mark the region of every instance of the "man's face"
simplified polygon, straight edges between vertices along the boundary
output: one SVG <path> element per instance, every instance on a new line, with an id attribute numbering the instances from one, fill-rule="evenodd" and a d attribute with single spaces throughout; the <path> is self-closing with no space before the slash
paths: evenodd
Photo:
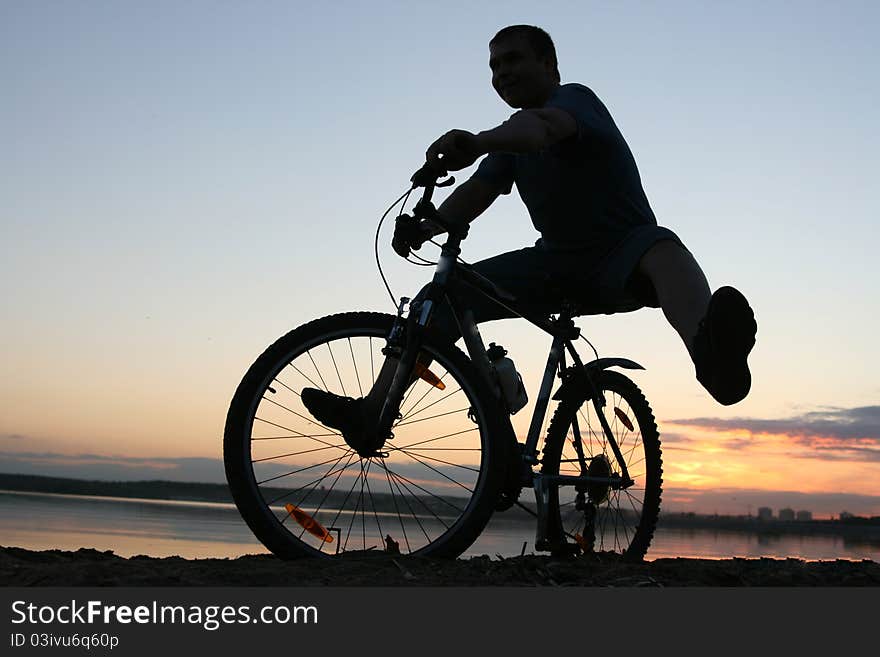
<path id="1" fill-rule="evenodd" d="M 489 63 L 492 74 L 492 85 L 504 101 L 513 108 L 523 109 L 541 107 L 549 98 L 557 83 L 554 64 L 549 58 L 538 58 L 532 49 L 527 39 L 522 35 L 516 34 L 490 44 L 490 58 Z"/>

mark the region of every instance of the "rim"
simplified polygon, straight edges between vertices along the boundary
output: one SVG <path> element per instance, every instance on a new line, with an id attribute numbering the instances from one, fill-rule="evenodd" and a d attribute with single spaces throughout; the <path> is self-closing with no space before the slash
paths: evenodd
<path id="1" fill-rule="evenodd" d="M 621 490 L 604 490 L 607 494 L 597 505 L 593 550 L 599 552 L 626 553 L 637 537 L 645 509 L 647 489 L 648 464 L 642 432 L 636 413 L 625 397 L 616 391 L 605 388 L 608 424 L 624 458 L 629 475 L 635 482 L 634 486 Z M 587 400 L 578 408 L 576 417 L 585 459 L 588 465 L 592 458 L 608 460 L 613 474 L 620 474 L 620 469 L 591 401 Z M 559 487 L 560 516 L 562 527 L 569 539 L 584 544 L 578 537 L 589 540 L 584 534 L 585 521 L 584 512 L 576 509 L 576 492 L 573 486 Z M 579 458 L 573 442 L 574 436 L 573 428 L 570 424 L 563 442 L 559 465 L 560 474 L 580 475 Z"/>
<path id="2" fill-rule="evenodd" d="M 345 443 L 341 433 L 314 420 L 300 401 L 300 389 L 311 386 L 348 397 L 365 396 L 382 366 L 385 329 L 352 328 L 326 334 L 298 347 L 260 386 L 248 422 L 246 467 L 263 504 L 287 539 L 317 554 L 340 554 L 366 551 L 412 553 L 433 549 L 451 539 L 470 512 L 486 481 L 483 472 L 485 420 L 471 413 L 475 393 L 446 357 L 429 346 L 423 348 L 434 360 L 430 368 L 446 388 L 442 390 L 418 378 L 408 391 L 401 406 L 401 416 L 392 429 L 395 436 L 384 444 L 385 458 L 362 458 Z"/>

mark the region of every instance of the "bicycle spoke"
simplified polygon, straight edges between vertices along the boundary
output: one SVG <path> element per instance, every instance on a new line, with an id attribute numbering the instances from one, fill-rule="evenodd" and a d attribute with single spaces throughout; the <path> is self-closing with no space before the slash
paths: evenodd
<path id="1" fill-rule="evenodd" d="M 333 445 L 297 452 L 251 460 L 252 463 L 257 463 L 284 458 L 322 451 L 334 448 L 345 448 L 348 446 L 344 443 L 339 445 Z"/>
<path id="2" fill-rule="evenodd" d="M 400 404 L 399 409 L 402 409 L 403 409 L 413 393 L 417 389 L 418 385 L 420 379 L 417 378 L 414 382 L 413 380 L 409 385 L 405 395 Z M 429 385 L 429 388 L 425 394 L 429 393 L 433 387 Z M 400 410 L 401 417 L 405 414 Z M 399 423 L 403 419 L 397 420 Z"/>
<path id="3" fill-rule="evenodd" d="M 356 477 L 353 481 L 351 487 L 340 505 L 336 515 L 331 523 L 331 526 L 335 525 L 339 520 L 342 514 L 345 509 L 347 504 L 359 481 L 359 477 Z M 359 464 L 362 460 L 359 457 Z M 347 469 L 348 465 L 344 468 Z M 355 454 L 353 451 L 353 456 Z"/>
<path id="4" fill-rule="evenodd" d="M 473 493 L 473 489 L 469 488 L 460 482 L 456 481 L 456 480 L 425 462 L 420 458 L 408 453 L 405 450 L 403 453 L 415 461 L 420 464 L 468 492 Z M 428 457 L 421 457 L 427 460 Z"/>
<path id="5" fill-rule="evenodd" d="M 334 470 L 334 468 L 346 455 L 342 455 L 336 462 L 323 476 L 319 478 L 303 497 L 298 500 L 297 507 L 304 507 L 307 500 L 317 488 L 318 484 L 326 480 Z M 348 463 L 337 473 L 337 480 L 349 465 L 355 453 L 350 453 Z M 307 530 L 304 525 L 298 538 L 301 540 Z M 320 503 L 312 515 L 316 517 L 320 509 Z M 324 499 L 330 494 L 327 492 Z"/>
<path id="6" fill-rule="evenodd" d="M 446 499 L 426 489 L 404 476 L 389 469 L 389 471 L 392 475 L 409 484 L 433 498 L 439 501 L 461 513 L 465 510 L 456 506 Z M 425 505 L 428 510 L 434 512 L 426 505 Z M 418 495 L 414 497 L 418 499 Z M 435 516 L 439 520 L 439 516 Z"/>
<path id="7" fill-rule="evenodd" d="M 397 497 L 394 491 L 394 485 L 390 476 L 382 461 L 380 459 L 380 463 L 385 474 L 392 500 L 404 539 L 405 544 L 408 552 L 412 552 L 412 550 L 406 530 L 405 524 L 397 502 Z M 406 502 L 405 497 L 403 502 Z"/>
<path id="8" fill-rule="evenodd" d="M 473 472 L 479 474 L 480 468 L 459 464 L 458 464 L 425 455 L 420 455 L 423 459 L 432 461 Z M 408 456 L 415 459 L 409 452 L 411 450 L 397 450 Z"/>
<path id="9" fill-rule="evenodd" d="M 257 482 L 257 485 L 262 485 L 269 482 L 303 472 L 332 462 L 335 460 L 337 461 L 344 457 L 344 453 L 343 456 L 338 459 L 330 459 L 326 461 L 308 466 L 283 474 L 279 475 Z"/>
<path id="10" fill-rule="evenodd" d="M 312 384 L 313 387 L 317 389 L 323 388 L 316 383 L 307 375 L 294 365 L 291 363 L 289 363 L 288 366 L 295 370 L 308 381 Z M 292 392 L 296 392 L 289 388 Z M 298 395 L 300 393 L 294 393 Z M 277 377 L 275 380 L 277 381 Z"/>
<path id="11" fill-rule="evenodd" d="M 417 423 L 427 421 L 433 419 L 467 411 L 469 407 L 466 408 L 458 409 L 423 418 L 416 420 L 412 420 L 409 422 L 402 422 L 396 425 L 398 427 L 406 426 Z"/>
<path id="12" fill-rule="evenodd" d="M 345 542 L 342 547 L 344 552 L 347 548 L 348 544 L 355 521 L 357 517 L 357 512 L 363 497 L 363 484 L 361 483 L 360 493 L 356 502 L 354 511 L 353 511 Z M 363 459 L 360 459 L 360 473 L 356 483 L 361 481 L 361 478 L 363 474 Z"/>
<path id="13" fill-rule="evenodd" d="M 412 491 L 406 484 L 401 482 L 399 477 L 394 473 L 387 469 L 383 462 L 383 467 L 394 482 L 398 489 L 402 498 L 407 505 L 413 518 L 416 522 L 421 530 L 427 541 L 430 541 L 430 537 L 425 528 L 418 515 L 409 503 L 407 498 L 401 490 L 401 486 L 407 490 L 412 498 L 418 502 L 441 523 L 444 523 L 423 500 L 419 496 L 415 495 Z"/>
<path id="14" fill-rule="evenodd" d="M 331 343 L 326 343 L 335 370 L 342 390 L 343 396 L 347 396 L 343 382 L 332 350 Z"/>
<path id="15" fill-rule="evenodd" d="M 319 478 L 305 484 L 297 488 L 286 491 L 278 497 L 270 501 L 266 502 L 266 505 L 270 507 L 281 500 L 309 487 L 316 483 L 318 483 L 323 479 L 319 477 Z M 327 474 L 326 477 L 336 473 L 335 471 Z M 348 466 L 346 466 L 342 468 L 343 472 Z M 345 455 L 339 459 L 344 458 Z"/>
<path id="16" fill-rule="evenodd" d="M 348 343 L 354 369 L 358 385 L 359 392 L 361 397 L 364 397 L 364 395 L 355 358 L 354 353 L 353 347 L 351 342 L 351 338 L 348 338 Z"/>
<path id="17" fill-rule="evenodd" d="M 318 512 L 322 509 L 324 504 L 327 500 L 341 477 L 343 472 L 348 468 L 356 454 L 353 450 L 349 455 L 349 459 L 345 467 L 339 470 L 332 484 L 327 488 L 323 497 L 315 510 L 315 514 L 317 517 Z M 328 542 L 321 540 L 318 550 L 323 551 L 324 546 Z M 332 529 L 335 524 L 335 519 L 327 528 L 328 530 Z"/>
<path id="18" fill-rule="evenodd" d="M 304 416 L 294 411 L 290 411 L 295 415 L 317 426 L 319 426 L 328 431 L 333 432 L 331 428 Z M 259 420 L 293 433 L 300 433 L 295 430 L 255 416 L 255 420 Z M 284 408 L 286 408 L 270 399 L 264 398 L 265 400 Z M 336 432 L 332 434 L 342 437 L 340 432 Z M 300 434 L 304 437 L 308 436 L 305 434 Z"/>
<path id="19" fill-rule="evenodd" d="M 433 385 L 429 385 L 428 389 L 425 392 L 406 412 L 402 412 L 401 422 L 414 414 L 415 410 L 419 405 L 430 393 L 436 389 Z M 447 370 L 439 380 L 441 383 L 449 373 Z M 401 404 L 401 409 L 405 406 L 406 399 Z M 451 395 L 445 395 L 441 400 L 446 398 Z M 456 392 L 462 390 L 459 387 Z M 430 406 L 438 402 L 434 402 L 434 403 L 428 405 Z M 412 385 L 412 389 L 416 388 Z"/>
<path id="20" fill-rule="evenodd" d="M 317 374 L 323 385 L 323 390 L 329 393 L 329 388 L 325 382 L 321 373 L 310 352 L 311 351 L 307 351 L 306 354 L 311 362 Z"/>
<path id="21" fill-rule="evenodd" d="M 375 500 L 373 496 L 372 491 L 370 487 L 368 477 L 365 481 L 373 512 L 380 538 L 380 540 L 384 541 L 384 535 L 379 518 L 378 513 L 375 507 Z M 367 468 L 367 475 L 369 474 L 369 470 L 372 464 L 372 460 L 369 460 Z"/>
<path id="22" fill-rule="evenodd" d="M 478 431 L 480 427 L 474 427 L 468 429 L 443 435 L 435 438 L 429 439 L 403 446 L 391 446 L 390 449 L 395 450 L 408 449 L 415 446 L 429 443 L 474 431 Z M 390 440 L 388 444 L 392 444 Z"/>
<path id="23" fill-rule="evenodd" d="M 273 436 L 265 437 L 255 437 L 251 438 L 251 442 L 271 440 L 287 440 L 299 438 L 310 438 L 325 437 L 338 436 L 340 435 L 335 433 L 319 434 L 298 434 L 294 435 Z"/>
<path id="24" fill-rule="evenodd" d="M 422 452 L 427 451 L 463 451 L 482 452 L 481 448 L 466 448 L 444 447 L 432 447 L 430 448 L 418 448 L 414 449 L 410 448 L 404 448 L 410 451 Z M 397 448 L 391 448 L 395 451 L 397 451 Z"/>
<path id="25" fill-rule="evenodd" d="M 419 414 L 431 407 L 447 399 L 453 395 L 464 391 L 460 387 L 455 390 L 432 402 L 417 412 L 413 412 L 418 405 L 419 401 L 401 418 L 399 422 L 402 422 L 408 418 Z"/>

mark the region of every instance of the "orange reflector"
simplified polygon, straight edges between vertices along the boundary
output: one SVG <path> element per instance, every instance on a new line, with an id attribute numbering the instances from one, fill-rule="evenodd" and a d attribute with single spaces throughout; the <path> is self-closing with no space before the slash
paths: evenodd
<path id="1" fill-rule="evenodd" d="M 285 508 L 291 517 L 308 532 L 328 543 L 332 543 L 334 539 L 332 535 L 319 523 L 313 518 L 300 508 L 288 503 Z"/>
<path id="2" fill-rule="evenodd" d="M 423 364 L 418 361 L 415 365 L 415 374 L 417 376 L 431 385 L 441 390 L 445 390 L 446 387 L 444 383 Z"/>
<path id="3" fill-rule="evenodd" d="M 589 546 L 587 542 L 580 533 L 576 533 L 574 538 L 579 547 L 584 551 L 589 551 Z"/>
<path id="4" fill-rule="evenodd" d="M 630 431 L 634 431 L 634 426 L 631 421 L 626 414 L 617 407 L 614 408 L 616 416 L 620 419 L 621 423 Z"/>

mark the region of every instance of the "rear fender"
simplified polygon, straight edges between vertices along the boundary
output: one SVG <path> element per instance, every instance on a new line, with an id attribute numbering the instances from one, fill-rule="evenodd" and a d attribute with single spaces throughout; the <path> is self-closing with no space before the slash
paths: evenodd
<path id="1" fill-rule="evenodd" d="M 582 369 L 572 366 L 563 371 L 563 383 L 553 396 L 552 400 L 561 401 L 573 397 L 582 398 L 591 396 L 593 391 L 590 377 L 610 367 L 621 367 L 627 369 L 644 370 L 645 368 L 637 362 L 624 358 L 611 357 L 597 359 L 586 363 Z"/>

